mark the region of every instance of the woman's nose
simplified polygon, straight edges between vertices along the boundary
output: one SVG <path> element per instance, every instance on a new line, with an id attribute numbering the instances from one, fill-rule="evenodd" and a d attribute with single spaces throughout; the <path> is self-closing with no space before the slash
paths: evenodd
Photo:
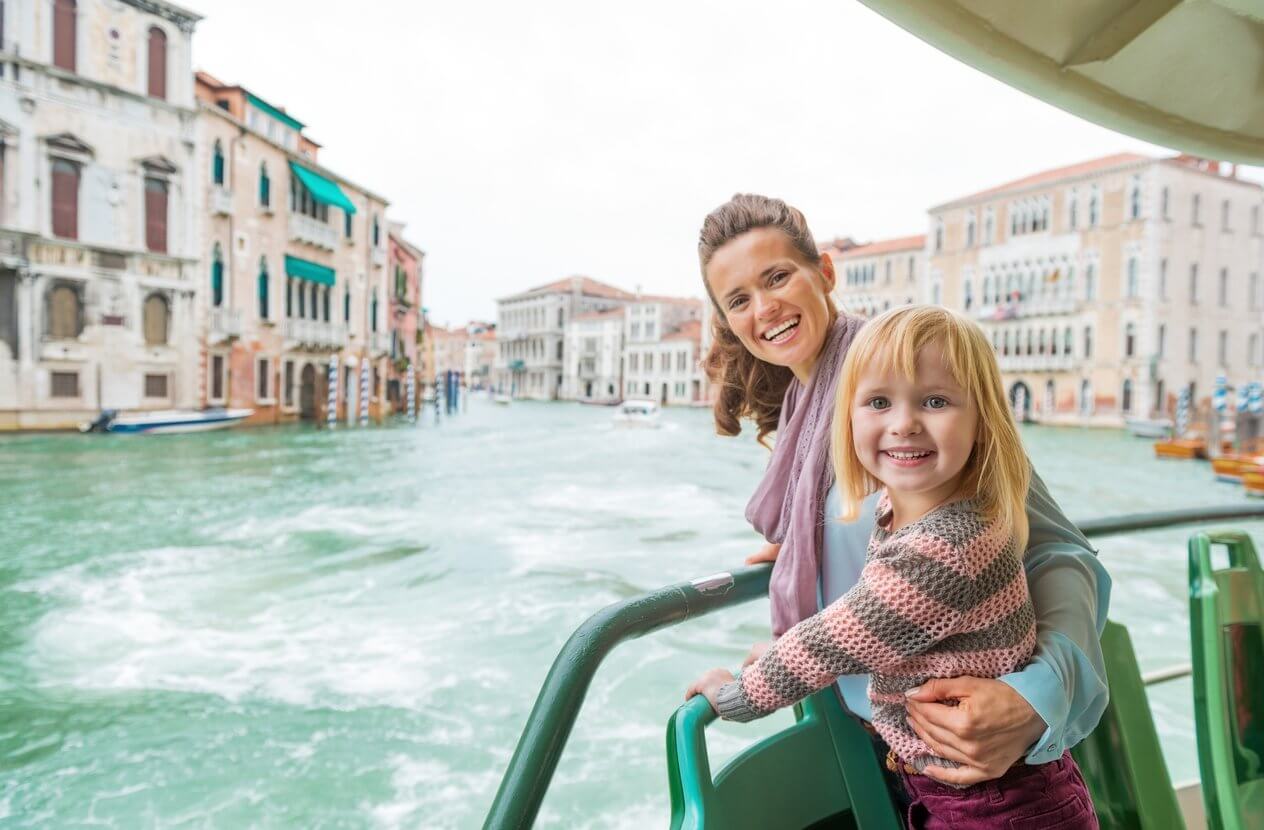
<path id="1" fill-rule="evenodd" d="M 756 292 L 753 301 L 755 309 L 756 317 L 760 319 L 768 319 L 774 317 L 779 309 L 779 305 L 777 301 L 769 295 L 762 292 Z"/>

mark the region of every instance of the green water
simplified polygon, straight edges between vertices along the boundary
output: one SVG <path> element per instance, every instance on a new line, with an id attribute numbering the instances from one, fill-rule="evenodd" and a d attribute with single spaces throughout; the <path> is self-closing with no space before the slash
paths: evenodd
<path id="1" fill-rule="evenodd" d="M 9 437 L 0 444 L 0 827 L 108 827 L 478 827 L 548 666 L 566 637 L 588 614 L 611 602 L 666 584 L 732 567 L 757 546 L 741 512 L 767 457 L 751 440 L 715 438 L 704 411 L 669 410 L 661 431 L 614 430 L 607 409 L 558 404 L 495 406 L 476 400 L 467 413 L 438 425 L 324 432 L 295 428 L 156 437 L 72 436 Z M 749 644 L 766 636 L 767 604 L 761 601 L 619 648 L 595 681 L 540 818 L 540 827 L 661 827 L 667 816 L 662 728 L 689 680 L 704 667 L 737 664 Z M 1036 465 L 1069 514 L 1076 518 L 1244 500 L 1238 488 L 1214 483 L 1205 463 L 1154 461 L 1148 443 L 1115 433 L 1031 428 L 1024 433 Z M 1130 627 L 1144 669 L 1188 659 L 1184 530 L 1102 541 L 1102 557 L 1116 580 L 1112 616 Z M 1152 697 L 1175 779 L 1195 775 L 1188 683 L 1177 682 Z M 730 755 L 773 725 L 720 725 L 711 736 L 717 757 Z"/>

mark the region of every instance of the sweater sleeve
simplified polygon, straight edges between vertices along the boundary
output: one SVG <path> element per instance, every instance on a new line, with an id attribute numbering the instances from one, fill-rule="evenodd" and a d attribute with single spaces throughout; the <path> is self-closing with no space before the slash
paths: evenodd
<path id="1" fill-rule="evenodd" d="M 980 599 L 975 581 L 966 576 L 961 547 L 931 534 L 912 534 L 885 544 L 881 555 L 867 562 L 856 585 L 834 603 L 791 628 L 755 663 L 745 669 L 736 680 L 719 689 L 716 712 L 724 719 L 750 721 L 796 702 L 829 685 L 840 675 L 881 672 L 921 653 L 956 632 L 963 617 Z M 1022 571 L 1016 558 L 1010 557 L 1016 574 Z"/>

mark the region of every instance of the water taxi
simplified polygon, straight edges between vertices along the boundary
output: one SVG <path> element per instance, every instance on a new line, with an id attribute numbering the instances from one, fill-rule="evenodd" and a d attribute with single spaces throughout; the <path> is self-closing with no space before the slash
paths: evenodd
<path id="1" fill-rule="evenodd" d="M 629 399 L 622 402 L 613 416 L 613 421 L 616 427 L 633 427 L 656 428 L 661 426 L 659 405 L 654 400 Z"/>
<path id="2" fill-rule="evenodd" d="M 212 431 L 229 428 L 240 423 L 253 414 L 254 409 L 234 409 L 215 408 L 200 411 L 186 410 L 158 410 L 122 415 L 115 410 L 104 410 L 94 421 L 80 425 L 80 431 L 85 433 L 94 432 L 129 435 L 156 434 L 171 434 Z"/>

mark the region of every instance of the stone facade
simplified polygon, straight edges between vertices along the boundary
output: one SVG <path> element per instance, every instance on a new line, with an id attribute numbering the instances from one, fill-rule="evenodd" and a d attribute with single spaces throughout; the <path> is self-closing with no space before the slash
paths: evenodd
<path id="1" fill-rule="evenodd" d="M 615 403 L 622 399 L 622 372 L 626 308 L 617 308 L 609 310 L 576 315 L 567 326 L 565 354 L 566 362 L 561 395 L 562 399 L 598 403 Z"/>
<path id="2" fill-rule="evenodd" d="M 624 381 L 624 398 L 648 398 L 665 405 L 698 403 L 706 401 L 705 376 L 698 364 L 701 355 L 703 303 L 699 300 L 662 297 L 645 297 L 627 307 L 625 318 Z"/>
<path id="3" fill-rule="evenodd" d="M 571 277 L 498 300 L 497 325 L 498 351 L 493 381 L 497 390 L 514 396 L 540 400 L 556 400 L 562 395 L 566 361 L 565 348 L 567 323 L 577 315 L 618 308 L 635 300 L 635 295 L 586 277 Z"/>
<path id="4" fill-rule="evenodd" d="M 196 157 L 196 115 L 190 61 L 191 33 L 199 17 L 167 3 L 95 0 L 1 3 L 3 39 L 0 59 L 0 429 L 69 428 L 89 419 L 100 409 L 142 410 L 192 405 L 197 399 L 198 322 L 197 307 L 201 170 Z"/>
<path id="5" fill-rule="evenodd" d="M 1231 167 L 1188 157 L 1160 158 L 1121 154 L 1041 173 L 935 207 L 930 212 L 926 297 L 966 312 L 981 323 L 994 344 L 1008 392 L 1023 414 L 1046 422 L 1118 425 L 1127 417 L 1171 414 L 1179 389 L 1192 387 L 1196 401 L 1209 398 L 1216 373 L 1227 373 L 1231 384 L 1259 378 L 1264 360 L 1264 296 L 1259 277 L 1264 268 L 1264 193 L 1258 185 L 1237 178 Z"/>
<path id="6" fill-rule="evenodd" d="M 404 224 L 392 222 L 389 236 L 390 306 L 387 323 L 391 335 L 390 358 L 386 397 L 395 412 L 404 412 L 407 408 L 408 373 L 410 365 L 414 374 L 413 394 L 416 402 L 420 401 L 421 391 L 418 348 L 418 324 L 421 314 L 423 298 L 422 264 L 424 253 L 403 237 Z"/>
<path id="7" fill-rule="evenodd" d="M 391 369 L 392 305 L 385 199 L 317 164 L 318 145 L 302 135 L 302 123 L 240 86 L 226 84 L 205 73 L 197 73 L 199 164 L 205 190 L 199 295 L 203 343 L 199 404 L 254 408 L 253 423 L 274 423 L 301 419 L 326 420 L 329 362 L 338 363 L 337 418 L 352 421 L 358 419 L 365 361 L 369 361 L 369 415 L 375 419 L 385 414 L 386 380 Z M 353 210 L 318 201 L 302 175 L 322 179 L 348 200 Z"/>
<path id="8" fill-rule="evenodd" d="M 926 258 L 924 254 L 926 236 L 909 236 L 860 244 L 853 244 L 832 248 L 828 247 L 821 252 L 831 255 L 836 271 L 836 285 L 833 293 L 838 309 L 867 318 L 894 306 L 931 301 L 930 297 L 924 296 Z"/>

